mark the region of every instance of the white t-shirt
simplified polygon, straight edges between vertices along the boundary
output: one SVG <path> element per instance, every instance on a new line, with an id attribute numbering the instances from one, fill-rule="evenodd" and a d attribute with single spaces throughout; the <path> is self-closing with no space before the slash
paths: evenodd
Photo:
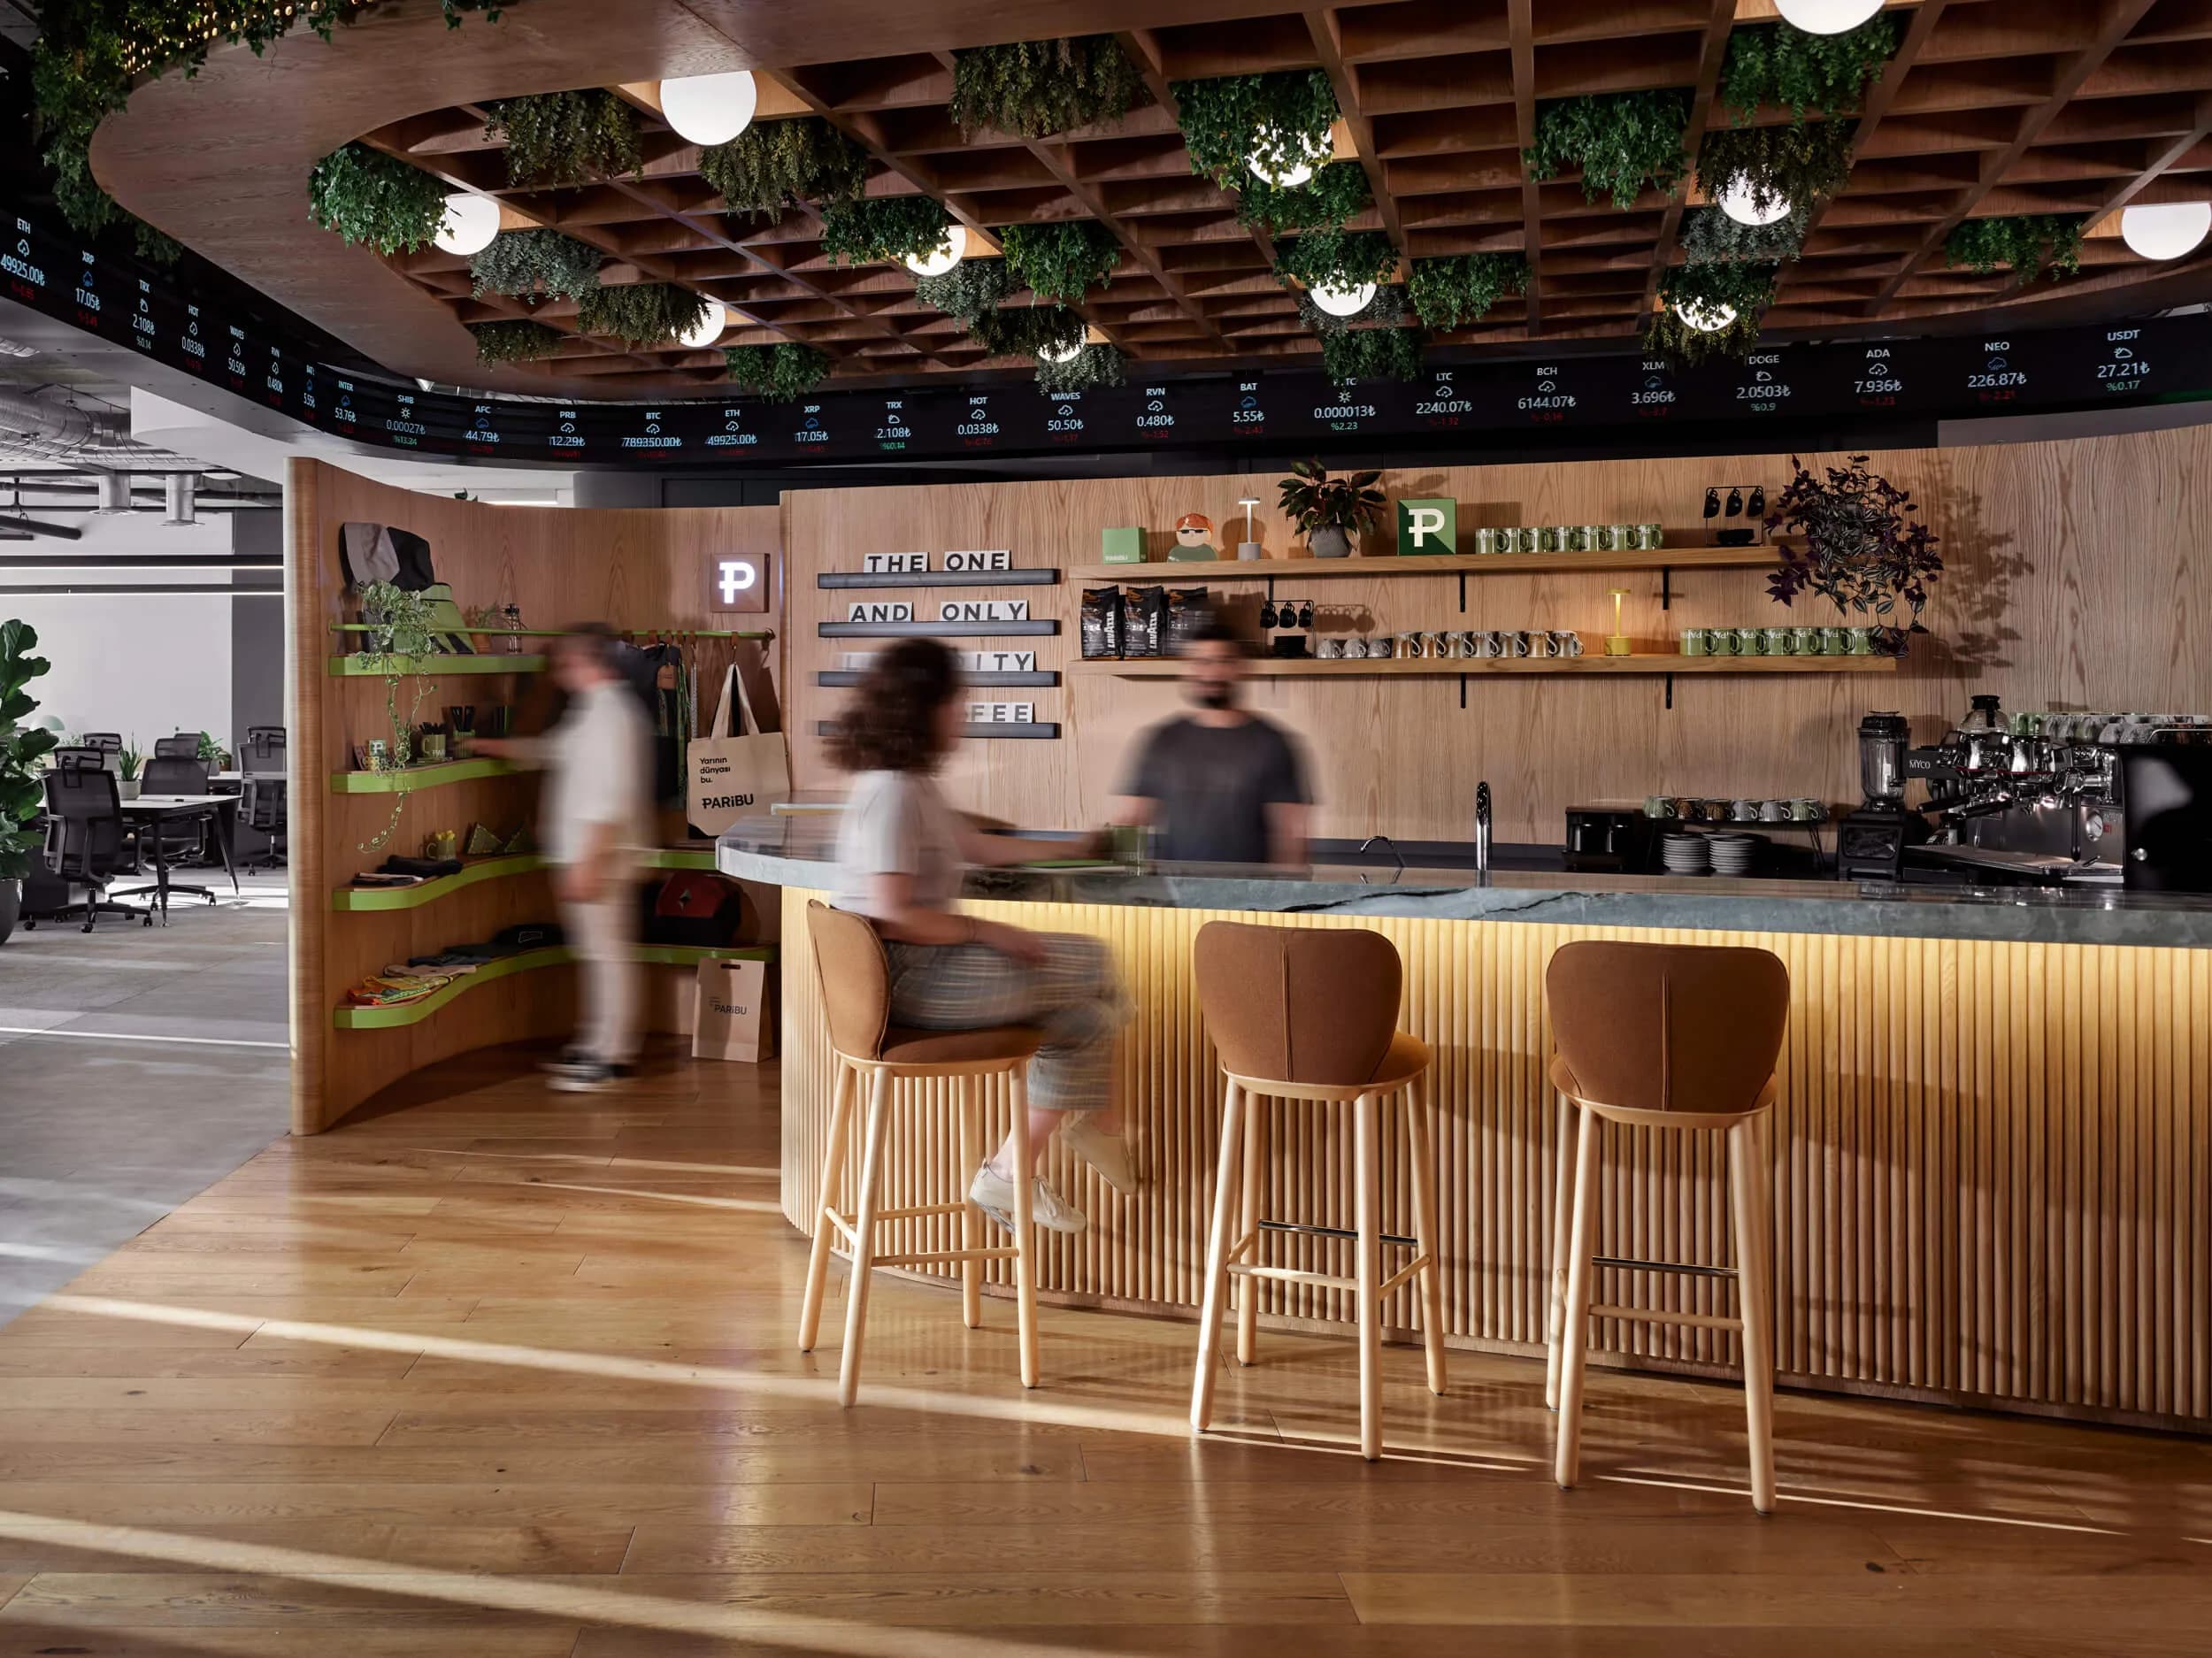
<path id="1" fill-rule="evenodd" d="M 961 817 L 944 800 L 933 779 L 921 773 L 875 770 L 856 776 L 841 824 L 837 845 L 839 873 L 837 908 L 878 919 L 885 919 L 874 897 L 874 878 L 888 873 L 912 877 L 912 901 L 919 908 L 948 910 L 958 896 L 964 874 Z"/>
<path id="2" fill-rule="evenodd" d="M 653 845 L 650 732 L 645 712 L 627 684 L 610 679 L 572 697 L 561 721 L 535 748 L 550 772 L 543 798 L 541 830 L 549 858 L 559 864 L 573 864 L 580 855 L 589 831 L 603 824 L 614 826 L 611 849 L 616 856 L 629 856 Z"/>

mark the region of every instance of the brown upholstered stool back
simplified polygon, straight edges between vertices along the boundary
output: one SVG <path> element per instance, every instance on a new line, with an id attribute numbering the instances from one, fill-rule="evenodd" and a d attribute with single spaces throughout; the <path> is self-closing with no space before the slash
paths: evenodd
<path id="1" fill-rule="evenodd" d="M 1225 1069 L 1233 1074 L 1309 1086 L 1354 1086 L 1371 1079 L 1390 1048 L 1399 1013 L 1402 971 L 1397 950 L 1384 935 L 1363 930 L 1304 929 L 1214 922 L 1201 929 L 1193 956 L 1201 1006 Z"/>
<path id="2" fill-rule="evenodd" d="M 1588 940 L 1566 943 L 1554 956 L 1546 974 L 1546 990 L 1557 1053 L 1577 1085 L 1574 1093 L 1594 1102 L 1640 1109 L 1728 1113 L 1751 1110 L 1774 1072 L 1786 1024 L 1789 980 L 1782 961 L 1759 948 Z"/>
<path id="3" fill-rule="evenodd" d="M 888 1022 L 888 963 L 880 940 L 867 919 L 813 901 L 809 903 L 808 919 L 823 1003 L 833 1044 L 840 1052 L 856 1059 L 872 1060 L 879 1057 Z"/>

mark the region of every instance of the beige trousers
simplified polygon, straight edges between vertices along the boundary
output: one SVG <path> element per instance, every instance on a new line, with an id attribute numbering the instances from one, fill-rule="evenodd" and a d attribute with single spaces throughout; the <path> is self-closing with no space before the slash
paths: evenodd
<path id="1" fill-rule="evenodd" d="M 643 969 L 635 954 L 639 899 L 634 886 L 626 879 L 608 882 L 594 902 L 563 904 L 563 922 L 567 943 L 577 956 L 579 1009 L 576 1046 L 593 1058 L 610 1064 L 628 1064 L 634 1060 L 639 1048 Z"/>

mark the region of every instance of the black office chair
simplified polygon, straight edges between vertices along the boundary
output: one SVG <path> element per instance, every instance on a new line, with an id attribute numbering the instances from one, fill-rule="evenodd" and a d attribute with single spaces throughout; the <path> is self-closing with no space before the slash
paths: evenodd
<path id="1" fill-rule="evenodd" d="M 119 733 L 83 733 L 80 741 L 81 746 L 98 749 L 107 753 L 119 753 L 123 747 L 123 740 Z"/>
<path id="2" fill-rule="evenodd" d="M 179 733 L 172 736 L 157 739 L 153 753 L 155 758 L 178 758 L 198 759 L 201 738 L 199 733 Z M 150 790 L 147 792 L 184 792 Z"/>
<path id="3" fill-rule="evenodd" d="M 160 867 L 181 858 L 205 858 L 208 825 L 204 819 L 194 819 L 141 825 L 135 831 L 133 871 L 142 871 L 144 856 L 152 855 Z M 196 758 L 158 757 L 145 762 L 141 784 L 141 795 L 206 795 L 209 792 L 207 766 Z M 217 897 L 210 887 L 170 881 L 166 892 L 201 895 L 212 904 Z M 161 887 L 134 889 L 116 893 L 115 897 L 161 895 Z"/>
<path id="4" fill-rule="evenodd" d="M 98 913 L 106 912 L 138 917 L 147 927 L 154 924 L 152 909 L 139 910 L 107 898 L 107 887 L 127 870 L 130 854 L 114 776 L 104 769 L 79 767 L 50 771 L 44 779 L 49 810 L 61 823 L 60 855 L 55 874 L 69 887 L 85 889 L 83 932 L 92 932 Z M 56 914 L 80 907 L 74 903 L 65 903 Z"/>
<path id="5" fill-rule="evenodd" d="M 108 752 L 96 748 L 84 746 L 60 747 L 51 751 L 52 770 L 89 769 L 94 770 L 111 769 L 111 760 Z"/>
<path id="6" fill-rule="evenodd" d="M 241 823 L 265 838 L 265 848 L 259 857 L 249 860 L 248 867 L 270 871 L 286 861 L 288 851 L 288 779 L 280 773 L 271 775 L 249 772 L 244 779 L 239 814 Z"/>
<path id="7" fill-rule="evenodd" d="M 287 735 L 282 726 L 249 726 L 238 756 L 239 770 L 244 773 L 283 773 L 287 768 Z"/>

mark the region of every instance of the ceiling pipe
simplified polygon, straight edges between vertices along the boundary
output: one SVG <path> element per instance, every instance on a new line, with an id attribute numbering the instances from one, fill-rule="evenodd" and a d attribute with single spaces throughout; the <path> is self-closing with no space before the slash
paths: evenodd
<path id="1" fill-rule="evenodd" d="M 95 411 L 0 387 L 0 452 L 11 452 L 33 458 L 101 465 L 126 465 L 167 453 L 130 438 L 121 414 Z"/>
<path id="2" fill-rule="evenodd" d="M 76 527 L 13 516 L 0 515 L 0 533 L 48 536 L 72 541 L 81 540 L 83 533 Z"/>
<path id="3" fill-rule="evenodd" d="M 196 522 L 195 502 L 197 475 L 190 472 L 174 472 L 165 475 L 164 481 L 165 514 L 164 521 L 165 526 L 191 526 Z"/>
<path id="4" fill-rule="evenodd" d="M 94 510 L 97 514 L 112 515 L 127 514 L 133 510 L 132 495 L 132 479 L 128 473 L 103 473 L 96 476 L 98 502 Z"/>

